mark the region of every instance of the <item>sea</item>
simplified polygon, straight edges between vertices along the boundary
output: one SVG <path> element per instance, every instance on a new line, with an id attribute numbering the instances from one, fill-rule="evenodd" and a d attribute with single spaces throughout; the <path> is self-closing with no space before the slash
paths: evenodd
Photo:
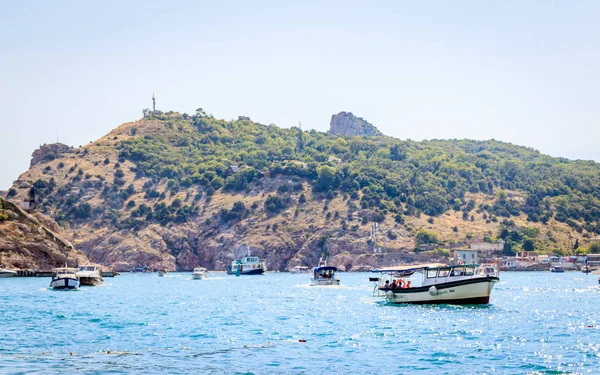
<path id="1" fill-rule="evenodd" d="M 372 296 L 373 284 L 368 281 L 370 273 L 338 273 L 341 286 L 309 286 L 309 275 L 271 272 L 261 276 L 230 276 L 223 273 L 210 273 L 207 280 L 191 280 L 191 273 L 171 273 L 163 278 L 154 273 L 127 274 L 105 279 L 104 285 L 72 291 L 55 291 L 48 288 L 49 278 L 20 278 L 0 279 L 0 374 L 386 374 L 600 374 L 600 289 L 597 276 L 574 272 L 503 272 L 491 295 L 491 304 L 482 306 L 425 305 L 392 305 Z"/>

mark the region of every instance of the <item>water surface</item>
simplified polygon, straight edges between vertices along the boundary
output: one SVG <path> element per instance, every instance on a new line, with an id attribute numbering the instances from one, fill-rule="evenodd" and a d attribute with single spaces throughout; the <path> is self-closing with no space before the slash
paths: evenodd
<path id="1" fill-rule="evenodd" d="M 0 279 L 0 373 L 157 374 L 306 374 L 313 373 L 344 374 L 600 374 L 600 290 L 597 276 L 578 273 L 503 273 L 492 294 L 491 304 L 486 306 L 408 306 L 389 305 L 371 296 L 372 286 L 366 273 L 340 273 L 341 285 L 337 287 L 310 287 L 308 274 L 271 273 L 261 276 L 232 276 L 211 273 L 207 280 L 192 280 L 189 273 L 175 273 L 161 279 L 155 274 L 129 274 L 107 279 L 100 287 L 83 287 L 78 291 L 55 291 L 47 289 L 49 278 Z"/>

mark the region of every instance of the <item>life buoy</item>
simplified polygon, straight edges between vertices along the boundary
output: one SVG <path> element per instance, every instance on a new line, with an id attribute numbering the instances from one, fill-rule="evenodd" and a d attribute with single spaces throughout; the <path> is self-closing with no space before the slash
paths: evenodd
<path id="1" fill-rule="evenodd" d="M 399 279 L 397 283 L 397 288 L 404 288 L 405 283 L 403 279 Z"/>

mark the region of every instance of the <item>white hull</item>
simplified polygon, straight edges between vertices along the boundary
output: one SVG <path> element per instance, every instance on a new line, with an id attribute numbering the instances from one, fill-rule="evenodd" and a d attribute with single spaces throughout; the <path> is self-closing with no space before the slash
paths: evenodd
<path id="1" fill-rule="evenodd" d="M 93 286 L 97 286 L 102 284 L 103 282 L 103 278 L 98 276 L 80 276 L 80 285 Z"/>
<path id="2" fill-rule="evenodd" d="M 405 290 L 401 289 L 396 289 L 385 292 L 386 299 L 391 303 L 409 303 L 432 304 L 438 303 L 467 304 L 485 304 L 489 303 L 489 298 L 494 285 L 497 280 L 491 280 L 487 278 L 473 279 L 470 283 L 461 284 L 455 283 L 444 283 L 429 287 L 425 287 L 411 288 Z"/>
<path id="3" fill-rule="evenodd" d="M 51 281 L 50 286 L 53 289 L 78 289 L 80 284 L 79 280 L 78 279 L 68 278 L 58 278 L 60 279 L 55 279 Z"/>
<path id="4" fill-rule="evenodd" d="M 192 274 L 192 279 L 197 279 L 195 280 L 203 279 L 207 279 L 207 274 Z"/>
<path id="5" fill-rule="evenodd" d="M 340 280 L 338 279 L 317 279 L 311 278 L 311 285 L 318 286 L 338 285 L 340 284 Z"/>
<path id="6" fill-rule="evenodd" d="M 16 275 L 16 273 L 15 271 L 3 270 L 1 271 L 0 272 L 0 278 L 7 278 L 12 277 Z"/>

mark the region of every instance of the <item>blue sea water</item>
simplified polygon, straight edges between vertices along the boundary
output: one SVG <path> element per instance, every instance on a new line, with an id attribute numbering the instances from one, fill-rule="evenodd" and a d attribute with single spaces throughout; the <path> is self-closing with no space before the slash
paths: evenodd
<path id="1" fill-rule="evenodd" d="M 78 291 L 55 291 L 47 289 L 49 278 L 0 278 L 0 374 L 314 374 L 600 374 L 600 290 L 597 276 L 578 273 L 504 273 L 492 293 L 491 304 L 486 306 L 443 306 L 389 305 L 371 296 L 372 286 L 366 273 L 340 273 L 341 285 L 337 287 L 310 287 L 308 274 L 269 273 L 263 276 L 233 276 L 212 273 L 207 280 L 191 280 L 189 273 L 173 273 L 162 279 L 155 274 L 128 274 L 108 279 L 99 287 L 83 287 Z"/>

